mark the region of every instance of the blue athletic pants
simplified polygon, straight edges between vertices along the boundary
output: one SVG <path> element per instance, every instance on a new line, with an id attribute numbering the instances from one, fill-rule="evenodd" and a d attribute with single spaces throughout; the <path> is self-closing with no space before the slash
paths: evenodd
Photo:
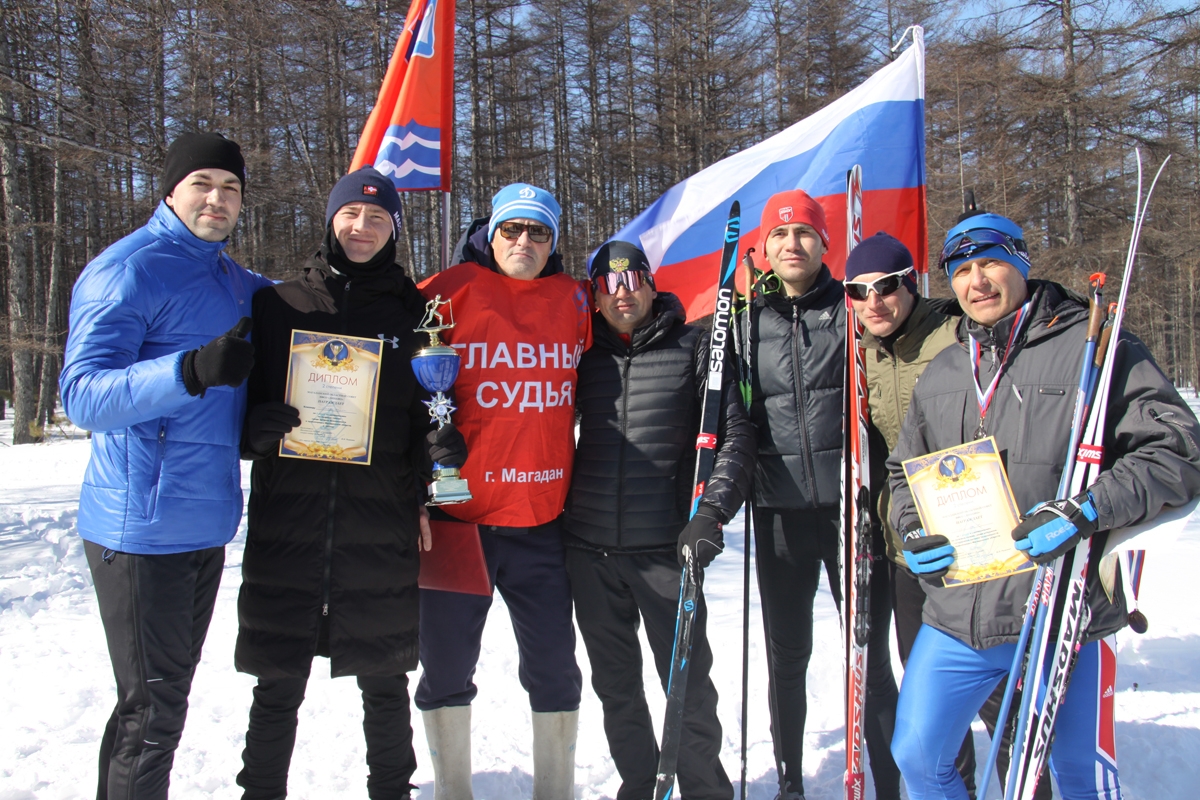
<path id="1" fill-rule="evenodd" d="M 922 625 L 908 660 L 900 692 L 892 752 L 903 776 L 910 800 L 967 800 L 968 793 L 955 767 L 955 759 L 965 734 L 980 707 L 1010 670 L 1016 643 L 976 650 L 934 627 Z M 1111 638 L 1083 646 L 1056 722 L 1056 733 L 1050 756 L 1050 767 L 1064 800 L 1121 800 L 1115 754 L 1113 704 L 1115 676 L 1115 645 Z"/>

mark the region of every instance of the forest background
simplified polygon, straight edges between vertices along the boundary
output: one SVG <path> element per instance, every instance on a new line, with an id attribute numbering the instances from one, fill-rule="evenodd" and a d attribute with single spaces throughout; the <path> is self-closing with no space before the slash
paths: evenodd
<path id="1" fill-rule="evenodd" d="M 981 206 L 1023 224 L 1037 277 L 1051 277 L 1081 291 L 1096 269 L 1120 274 L 1136 195 L 1135 146 L 1155 165 L 1172 154 L 1145 230 L 1127 324 L 1149 344 L 1163 369 L 1179 385 L 1196 386 L 1200 364 L 1197 336 L 1200 259 L 1200 9 L 1179 3 L 1046 0 L 1018 3 L 863 2 L 852 0 L 458 0 L 453 240 L 473 217 L 486 215 L 494 190 L 511 181 L 529 181 L 553 191 L 563 206 L 561 249 L 570 270 L 582 276 L 586 254 L 676 182 L 795 123 L 850 90 L 891 58 L 891 47 L 911 23 L 925 26 L 928 211 L 933 294 L 949 294 L 935 262 L 944 233 L 962 210 L 963 190 L 972 188 Z M 228 251 L 243 265 L 275 278 L 294 275 L 322 238 L 327 191 L 346 170 L 407 12 L 408 0 L 324 0 L 260 3 L 219 0 L 0 0 L 0 282 L 0 388 L 12 401 L 15 443 L 37 441 L 54 416 L 71 287 L 88 260 L 147 220 L 161 196 L 160 169 L 170 139 L 188 130 L 217 130 L 241 143 L 249 171 L 242 216 Z M 406 219 L 400 259 L 418 280 L 438 268 L 441 234 L 438 192 L 403 193 Z"/>

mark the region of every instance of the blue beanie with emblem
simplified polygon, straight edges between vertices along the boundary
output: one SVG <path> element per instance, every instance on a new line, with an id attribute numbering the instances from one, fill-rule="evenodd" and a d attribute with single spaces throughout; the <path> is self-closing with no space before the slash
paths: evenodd
<path id="1" fill-rule="evenodd" d="M 396 188 L 388 178 L 371 166 L 366 166 L 348 174 L 339 180 L 331 192 L 327 203 L 325 223 L 328 228 L 336 212 L 345 205 L 358 202 L 376 205 L 384 209 L 392 219 L 393 239 L 398 240 L 402 225 L 402 208 Z"/>
<path id="2" fill-rule="evenodd" d="M 943 256 L 941 264 L 948 278 L 952 276 L 956 267 L 964 262 L 981 258 L 991 258 L 1009 263 L 1021 273 L 1023 277 L 1028 278 L 1030 262 L 1021 227 L 1006 217 L 992 213 L 983 213 L 970 216 L 958 223 L 947 232 L 944 242 L 943 251 L 965 235 L 969 238 L 972 231 L 988 231 L 997 232 L 1011 239 L 1014 249 L 1022 252 L 1013 253 L 1000 244 L 988 245 L 984 242 L 979 242 L 977 246 L 964 249 L 960 246 L 949 257 Z"/>
<path id="3" fill-rule="evenodd" d="M 538 187 L 523 183 L 514 183 L 500 189 L 492 199 L 492 210 L 488 230 L 488 241 L 491 242 L 500 223 L 513 219 L 527 219 L 544 224 L 552 230 L 552 252 L 557 249 L 561 208 L 553 196 L 547 191 Z"/>

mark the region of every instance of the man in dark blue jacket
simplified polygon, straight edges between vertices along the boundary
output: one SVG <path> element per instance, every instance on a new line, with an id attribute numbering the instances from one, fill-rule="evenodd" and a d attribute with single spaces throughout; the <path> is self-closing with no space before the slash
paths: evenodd
<path id="1" fill-rule="evenodd" d="M 244 383 L 253 362 L 253 348 L 246 339 L 253 292 L 271 282 L 240 267 L 222 252 L 240 212 L 245 170 L 239 146 L 216 133 L 182 135 L 168 148 L 162 186 L 165 194 L 149 223 L 105 250 L 86 267 L 74 289 L 61 387 L 65 410 L 74 423 L 93 432 L 91 457 L 81 492 L 78 523 L 96 590 L 117 686 L 118 701 L 101 739 L 97 798 L 166 798 L 173 756 L 183 730 L 191 682 L 214 606 L 227 543 L 237 531 L 242 511 L 239 444 L 245 401 Z"/>

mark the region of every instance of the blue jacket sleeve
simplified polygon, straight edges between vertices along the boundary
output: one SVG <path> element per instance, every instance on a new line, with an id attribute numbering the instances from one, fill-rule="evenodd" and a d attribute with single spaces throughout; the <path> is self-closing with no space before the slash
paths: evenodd
<path id="1" fill-rule="evenodd" d="M 70 326 L 61 381 L 63 404 L 68 417 L 78 426 L 92 431 L 115 431 L 165 415 L 197 399 L 188 394 L 182 381 L 181 364 L 185 350 L 150 360 L 137 361 L 152 317 L 152 288 L 139 283 L 136 271 L 120 265 L 110 265 L 81 278 L 71 303 Z"/>

